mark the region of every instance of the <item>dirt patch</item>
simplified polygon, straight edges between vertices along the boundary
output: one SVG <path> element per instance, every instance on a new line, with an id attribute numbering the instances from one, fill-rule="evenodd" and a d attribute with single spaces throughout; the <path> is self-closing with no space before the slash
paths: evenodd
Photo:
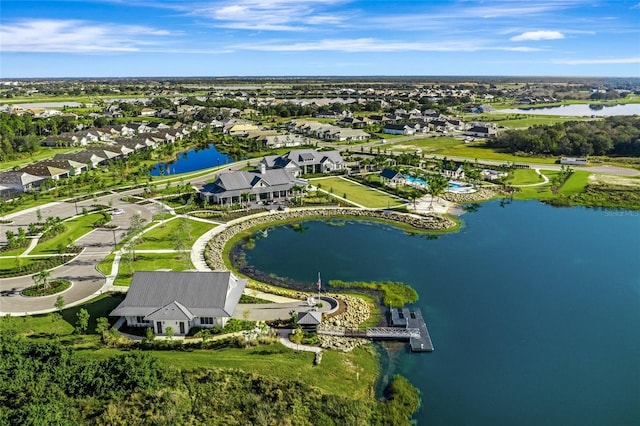
<path id="1" fill-rule="evenodd" d="M 636 178 L 631 178 L 619 176 L 599 174 L 594 174 L 589 176 L 589 183 L 592 184 L 610 185 L 632 187 L 636 187 L 640 189 L 640 179 Z"/>

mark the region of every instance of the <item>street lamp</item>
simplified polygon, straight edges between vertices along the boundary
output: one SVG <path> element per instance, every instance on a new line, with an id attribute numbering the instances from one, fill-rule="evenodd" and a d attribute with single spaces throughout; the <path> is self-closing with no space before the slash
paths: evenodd
<path id="1" fill-rule="evenodd" d="M 77 199 L 74 198 L 74 202 L 76 213 L 77 216 L 78 214 L 78 212 Z"/>
<path id="2" fill-rule="evenodd" d="M 113 237 L 114 245 L 114 249 L 115 249 L 117 245 L 115 231 L 118 228 L 112 228 Z"/>

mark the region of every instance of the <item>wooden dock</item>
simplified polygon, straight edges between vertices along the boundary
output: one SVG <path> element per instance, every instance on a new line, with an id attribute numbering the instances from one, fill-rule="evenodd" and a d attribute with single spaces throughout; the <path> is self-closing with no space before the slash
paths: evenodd
<path id="1" fill-rule="evenodd" d="M 391 310 L 391 327 L 375 327 L 364 330 L 343 329 L 330 329 L 318 328 L 316 332 L 320 334 L 351 337 L 368 338 L 372 340 L 408 340 L 412 351 L 415 352 L 430 352 L 434 350 L 432 342 L 425 322 L 419 309 L 412 310 L 395 308 Z"/>

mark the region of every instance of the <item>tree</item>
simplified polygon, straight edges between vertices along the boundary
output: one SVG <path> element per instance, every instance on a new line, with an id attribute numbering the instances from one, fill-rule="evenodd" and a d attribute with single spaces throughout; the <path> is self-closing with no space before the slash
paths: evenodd
<path id="1" fill-rule="evenodd" d="M 442 194 L 444 193 L 448 185 L 448 180 L 443 176 L 438 174 L 430 177 L 428 182 L 428 186 L 427 191 L 431 196 L 430 209 L 432 206 L 434 198 L 438 198 Z"/>
<path id="2" fill-rule="evenodd" d="M 165 332 L 167 336 L 167 339 L 170 340 L 172 339 L 175 333 L 173 328 L 169 326 L 169 327 L 166 328 Z"/>
<path id="3" fill-rule="evenodd" d="M 101 334 L 105 333 L 109 328 L 109 323 L 107 318 L 105 317 L 101 317 L 97 319 L 96 324 L 95 332 Z"/>
<path id="4" fill-rule="evenodd" d="M 56 299 L 56 301 L 54 305 L 55 307 L 58 311 L 62 311 L 65 305 L 65 301 L 63 296 L 61 295 L 59 295 Z"/>
<path id="5" fill-rule="evenodd" d="M 146 221 L 140 214 L 136 213 L 131 217 L 130 222 L 130 227 L 128 233 L 130 235 L 134 238 L 141 232 Z M 131 241 L 128 246 L 132 253 L 132 258 L 134 262 L 136 260 L 135 245 L 136 241 Z M 137 240 L 141 242 L 141 237 Z"/>
<path id="6" fill-rule="evenodd" d="M 77 312 L 76 317 L 77 317 L 76 326 L 76 330 L 81 333 L 85 333 L 87 331 L 89 323 L 90 315 L 88 311 L 84 308 L 82 308 Z"/>
<path id="7" fill-rule="evenodd" d="M 49 279 L 51 275 L 50 271 L 45 269 L 32 276 L 32 278 L 38 288 L 42 287 L 43 288 L 47 288 L 48 286 L 48 279 Z"/>
<path id="8" fill-rule="evenodd" d="M 174 244 L 174 248 L 178 253 L 179 257 L 182 259 L 188 258 L 185 251 L 187 248 L 191 237 L 190 232 L 190 224 L 188 219 L 184 217 L 181 217 L 178 222 L 178 226 L 171 234 L 171 238 Z"/>

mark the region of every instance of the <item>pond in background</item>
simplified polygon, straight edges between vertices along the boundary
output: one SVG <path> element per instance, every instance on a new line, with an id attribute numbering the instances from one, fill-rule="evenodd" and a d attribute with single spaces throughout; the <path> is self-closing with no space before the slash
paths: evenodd
<path id="1" fill-rule="evenodd" d="M 155 165 L 150 174 L 153 176 L 168 175 L 191 172 L 199 170 L 223 165 L 233 163 L 233 159 L 225 154 L 219 153 L 213 143 L 206 148 L 194 148 L 188 151 L 178 154 L 178 158 L 173 161 L 164 163 L 159 163 Z"/>
<path id="2" fill-rule="evenodd" d="M 574 116 L 613 116 L 636 115 L 640 115 L 640 104 L 624 104 L 608 106 L 597 104 L 572 104 L 553 107 L 537 108 L 502 109 L 495 112 L 502 113 L 515 113 L 541 115 Z"/>

